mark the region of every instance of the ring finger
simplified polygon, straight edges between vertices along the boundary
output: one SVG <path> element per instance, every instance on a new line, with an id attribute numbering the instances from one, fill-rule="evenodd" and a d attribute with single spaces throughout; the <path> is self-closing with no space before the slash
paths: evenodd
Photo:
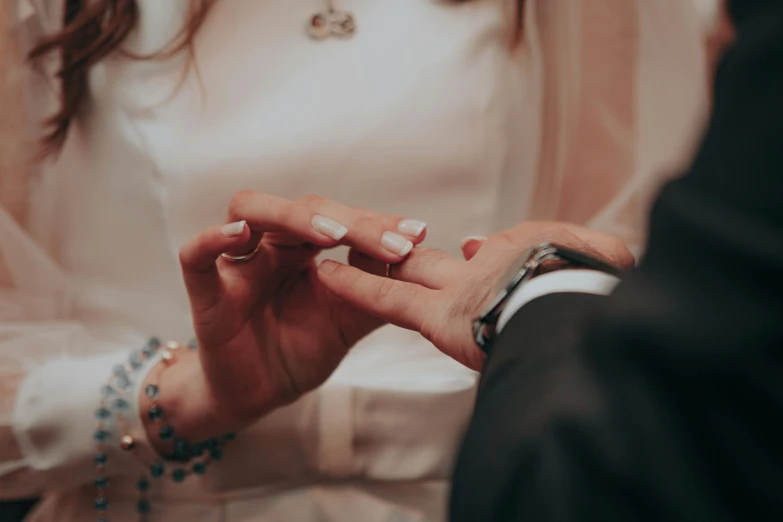
<path id="1" fill-rule="evenodd" d="M 451 257 L 441 250 L 424 248 L 416 248 L 401 264 L 390 266 L 389 271 L 389 277 L 402 281 L 413 283 L 432 289 L 442 289 L 461 277 L 460 270 L 466 264 Z"/>

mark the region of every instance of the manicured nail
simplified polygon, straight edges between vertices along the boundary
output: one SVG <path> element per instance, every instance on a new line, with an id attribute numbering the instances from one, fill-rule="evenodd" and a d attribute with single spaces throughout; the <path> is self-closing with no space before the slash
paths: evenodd
<path id="1" fill-rule="evenodd" d="M 413 249 L 413 243 L 401 235 L 388 231 L 383 233 L 381 242 L 383 247 L 396 255 L 405 256 Z"/>
<path id="2" fill-rule="evenodd" d="M 427 225 L 421 221 L 410 219 L 406 219 L 399 222 L 398 227 L 399 232 L 410 236 L 417 237 L 422 234 Z"/>
<path id="3" fill-rule="evenodd" d="M 246 224 L 245 220 L 225 225 L 221 228 L 222 235 L 228 238 L 231 238 L 239 236 L 243 233 Z"/>
<path id="4" fill-rule="evenodd" d="M 316 215 L 311 219 L 311 224 L 315 230 L 335 240 L 340 240 L 347 234 L 348 230 L 346 227 L 340 224 L 335 221 L 320 215 Z"/>
<path id="5" fill-rule="evenodd" d="M 484 236 L 467 236 L 461 240 L 460 245 L 461 249 L 464 249 L 467 244 L 468 243 L 472 241 L 486 241 L 488 238 Z"/>

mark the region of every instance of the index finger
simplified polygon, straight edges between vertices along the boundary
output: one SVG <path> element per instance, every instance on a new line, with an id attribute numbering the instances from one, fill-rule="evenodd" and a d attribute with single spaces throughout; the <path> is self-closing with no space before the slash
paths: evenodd
<path id="1" fill-rule="evenodd" d="M 329 247 L 334 245 L 347 234 L 347 228 L 341 224 L 308 210 L 305 205 L 272 195 L 253 191 L 243 191 L 235 194 L 229 206 L 229 221 L 246 221 L 252 232 L 254 240 L 260 240 L 264 233 L 275 232 L 288 234 L 322 247 Z"/>
<path id="2" fill-rule="evenodd" d="M 414 284 L 370 274 L 357 268 L 329 260 L 324 260 L 319 266 L 317 273 L 318 278 L 330 292 L 363 311 L 397 326 L 420 332 L 431 318 L 432 311 L 440 309 L 432 304 L 437 295 L 436 291 Z"/>
<path id="3" fill-rule="evenodd" d="M 232 220 L 246 220 L 254 233 L 253 239 L 259 239 L 263 233 L 273 232 L 270 243 L 282 246 L 297 246 L 296 238 L 326 248 L 341 244 L 350 246 L 386 263 L 398 263 L 408 255 L 415 245 L 423 240 L 426 223 L 385 215 L 382 219 L 379 214 L 372 215 L 360 209 L 354 209 L 319 196 L 307 196 L 297 201 L 292 201 L 262 193 L 249 191 L 237 194 L 232 201 L 229 215 Z M 406 230 L 412 233 L 406 235 Z"/>

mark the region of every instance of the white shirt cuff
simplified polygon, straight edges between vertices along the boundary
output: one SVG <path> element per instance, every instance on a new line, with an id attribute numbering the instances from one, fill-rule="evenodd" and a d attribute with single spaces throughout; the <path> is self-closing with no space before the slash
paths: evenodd
<path id="1" fill-rule="evenodd" d="M 509 300 L 498 321 L 497 332 L 499 333 L 520 308 L 534 299 L 550 294 L 559 293 L 583 293 L 599 295 L 608 295 L 620 281 L 618 277 L 594 270 L 569 269 L 554 272 L 536 277 L 518 287 Z"/>
<path id="2" fill-rule="evenodd" d="M 100 402 L 101 389 L 108 381 L 113 367 L 127 359 L 127 353 L 119 352 L 87 358 L 69 358 L 53 359 L 29 372 L 18 391 L 14 413 L 14 429 L 27 465 L 33 470 L 42 471 L 69 470 L 73 479 L 89 478 L 93 472 L 93 457 L 96 451 L 96 443 L 93 437 L 98 421 L 94 416 Z M 132 388 L 124 395 L 129 405 L 125 417 L 127 430 L 142 442 L 146 442 L 138 408 L 138 400 L 141 384 L 154 364 L 147 364 L 144 368 L 135 373 Z M 111 436 L 106 445 L 110 448 L 111 468 L 114 472 L 122 470 L 135 461 L 128 453 L 119 449 L 119 435 L 115 421 L 111 420 L 106 422 Z"/>

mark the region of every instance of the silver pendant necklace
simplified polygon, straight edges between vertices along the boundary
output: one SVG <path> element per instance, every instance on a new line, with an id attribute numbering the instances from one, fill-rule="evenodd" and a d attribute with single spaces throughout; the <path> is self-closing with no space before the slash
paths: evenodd
<path id="1" fill-rule="evenodd" d="M 356 27 L 353 15 L 350 12 L 335 8 L 333 0 L 326 0 L 326 9 L 311 16 L 307 28 L 308 33 L 314 40 L 321 40 L 331 37 L 350 37 L 355 33 Z"/>

